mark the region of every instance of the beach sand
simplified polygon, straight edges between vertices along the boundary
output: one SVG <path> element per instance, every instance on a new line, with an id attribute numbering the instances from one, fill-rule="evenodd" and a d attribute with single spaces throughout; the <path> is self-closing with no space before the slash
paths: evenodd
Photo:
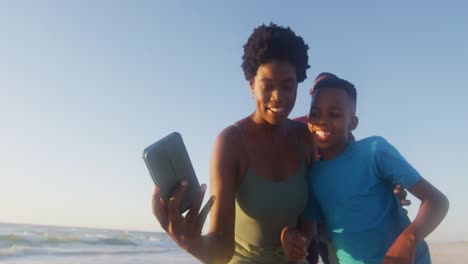
<path id="1" fill-rule="evenodd" d="M 446 242 L 442 243 L 434 242 L 428 242 L 429 246 L 433 264 L 468 264 L 468 242 Z"/>
<path id="2" fill-rule="evenodd" d="M 119 255 L 106 255 L 106 254 L 90 256 L 85 255 L 63 256 L 33 256 L 25 257 L 21 256 L 3 259 L 0 256 L 0 263 L 5 264 L 40 264 L 44 263 L 59 264 L 106 264 L 110 263 L 119 264 L 131 264 L 162 263 L 186 264 L 201 263 L 181 250 L 177 250 L 169 252 L 158 254 Z M 446 243 L 428 243 L 430 248 L 433 264 L 468 264 L 468 242 L 450 242 Z"/>
<path id="3" fill-rule="evenodd" d="M 428 242 L 432 259 L 432 264 L 468 264 L 468 242 Z M 319 261 L 319 264 L 323 264 L 323 262 Z"/>

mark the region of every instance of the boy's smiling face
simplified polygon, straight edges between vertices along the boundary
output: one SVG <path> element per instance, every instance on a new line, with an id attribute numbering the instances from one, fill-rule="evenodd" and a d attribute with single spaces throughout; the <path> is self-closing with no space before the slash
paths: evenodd
<path id="1" fill-rule="evenodd" d="M 341 153 L 347 147 L 349 133 L 356 128 L 358 121 L 355 112 L 356 106 L 352 99 L 344 90 L 336 88 L 322 88 L 313 93 L 311 107 L 308 118 L 308 125 L 310 133 L 314 133 L 319 151 L 324 159 L 332 159 Z"/>

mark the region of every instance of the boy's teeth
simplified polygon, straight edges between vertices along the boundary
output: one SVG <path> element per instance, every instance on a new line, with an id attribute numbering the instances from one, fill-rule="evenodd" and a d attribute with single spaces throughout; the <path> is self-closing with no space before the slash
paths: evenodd
<path id="1" fill-rule="evenodd" d="M 327 137 L 331 134 L 329 133 L 331 132 L 318 130 L 314 132 L 322 139 Z"/>

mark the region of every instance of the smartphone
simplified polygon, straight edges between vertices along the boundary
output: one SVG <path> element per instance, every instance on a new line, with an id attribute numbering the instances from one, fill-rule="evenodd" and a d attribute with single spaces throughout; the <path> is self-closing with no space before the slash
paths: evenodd
<path id="1" fill-rule="evenodd" d="M 181 202 L 180 211 L 182 213 L 186 212 L 191 206 L 194 200 L 200 192 L 200 186 L 181 135 L 179 132 L 174 132 L 161 139 L 144 149 L 143 154 L 143 158 L 149 171 L 151 177 L 153 181 L 160 189 L 162 198 L 166 205 L 167 205 L 169 199 L 181 181 L 186 179 L 187 183 L 187 188 L 184 194 Z"/>

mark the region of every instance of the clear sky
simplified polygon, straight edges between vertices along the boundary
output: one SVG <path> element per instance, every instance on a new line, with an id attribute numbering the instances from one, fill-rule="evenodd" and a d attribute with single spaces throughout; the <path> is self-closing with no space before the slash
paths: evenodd
<path id="1" fill-rule="evenodd" d="M 145 147 L 173 131 L 179 131 L 183 136 L 200 182 L 208 182 L 210 156 L 216 135 L 225 127 L 253 112 L 254 105 L 241 69 L 242 47 L 255 26 L 271 22 L 290 27 L 310 45 L 308 78 L 299 86 L 297 103 L 291 117 L 306 114 L 310 101 L 308 90 L 318 72 L 329 71 L 353 82 L 358 90 L 358 115 L 361 121 L 354 135 L 359 138 L 375 135 L 384 136 L 431 182 L 449 197 L 452 204 L 447 218 L 428 240 L 468 240 L 467 169 L 468 130 L 467 109 L 468 58 L 467 5 L 460 1 L 243 1 L 1 1 L 0 10 L 0 222 L 11 222 L 160 231 L 159 225 L 151 215 L 150 202 L 153 185 L 141 156 Z M 413 217 L 418 207 L 415 198 L 409 214 Z"/>

